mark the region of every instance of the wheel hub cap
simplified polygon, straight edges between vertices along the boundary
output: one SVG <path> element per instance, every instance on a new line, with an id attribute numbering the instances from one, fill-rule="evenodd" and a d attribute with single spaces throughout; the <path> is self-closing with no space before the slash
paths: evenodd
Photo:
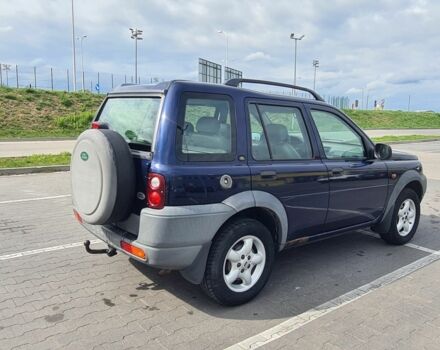
<path id="1" fill-rule="evenodd" d="M 253 287 L 258 281 L 261 276 L 265 266 L 266 256 L 264 245 L 258 237 L 252 235 L 248 235 L 241 238 L 234 243 L 227 253 L 225 259 L 223 267 L 223 274 L 224 280 L 229 289 L 235 292 L 243 292 Z"/>
<path id="2" fill-rule="evenodd" d="M 409 234 L 414 226 L 415 221 L 416 217 L 416 207 L 414 201 L 411 199 L 407 199 L 402 202 L 398 212 L 397 229 L 398 233 L 403 237 Z"/>

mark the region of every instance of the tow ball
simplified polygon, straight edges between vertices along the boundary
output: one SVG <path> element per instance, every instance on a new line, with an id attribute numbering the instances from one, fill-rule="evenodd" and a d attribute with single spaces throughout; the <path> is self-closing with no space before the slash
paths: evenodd
<path id="1" fill-rule="evenodd" d="M 110 257 L 111 257 L 117 254 L 117 252 L 115 248 L 109 246 L 107 249 L 94 249 L 90 248 L 90 241 L 88 240 L 87 239 L 84 243 L 85 249 L 89 254 L 106 254 Z"/>

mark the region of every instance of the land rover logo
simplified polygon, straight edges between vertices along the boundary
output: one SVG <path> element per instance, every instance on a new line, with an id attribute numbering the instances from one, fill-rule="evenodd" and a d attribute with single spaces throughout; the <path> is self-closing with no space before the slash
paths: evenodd
<path id="1" fill-rule="evenodd" d="M 80 153 L 80 156 L 83 161 L 87 161 L 89 157 L 87 152 L 84 151 Z"/>

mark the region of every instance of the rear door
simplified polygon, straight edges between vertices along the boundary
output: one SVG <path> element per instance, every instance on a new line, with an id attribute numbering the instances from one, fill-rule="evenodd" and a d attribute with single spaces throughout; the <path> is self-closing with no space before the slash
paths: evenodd
<path id="1" fill-rule="evenodd" d="M 372 145 L 351 121 L 341 113 L 331 108 L 314 105 L 309 105 L 308 109 L 321 142 L 320 146 L 324 162 L 329 171 L 330 193 L 329 209 L 326 224 L 326 231 L 339 229 L 361 224 L 375 220 L 382 214 L 387 196 L 388 179 L 387 168 L 385 162 L 374 158 L 374 152 L 372 155 Z"/>
<path id="2" fill-rule="evenodd" d="M 326 216 L 328 204 L 329 187 L 326 167 L 319 158 L 317 145 L 309 135 L 310 121 L 304 118 L 304 109 L 302 104 L 272 100 L 263 100 L 253 99 L 247 101 L 247 113 L 250 133 L 249 138 L 249 147 L 250 151 L 248 163 L 251 171 L 252 189 L 271 193 L 280 200 L 286 210 L 288 218 L 288 241 L 300 236 L 312 235 L 322 231 Z"/>
<path id="3" fill-rule="evenodd" d="M 151 154 L 154 136 L 163 100 L 162 94 L 127 94 L 129 95 L 120 94 L 112 95 L 110 94 L 101 108 L 95 121 L 99 122 L 114 131 L 119 133 L 126 141 L 132 152 L 136 175 L 136 197 L 134 198 L 133 213 L 138 214 L 146 205 L 145 197 L 146 189 L 146 175 L 149 170 L 151 162 Z"/>
<path id="4" fill-rule="evenodd" d="M 246 148 L 246 141 L 237 137 L 239 130 L 245 130 L 245 123 L 243 118 L 236 118 L 243 112 L 238 111 L 232 97 L 224 94 L 186 92 L 181 95 L 179 106 L 179 113 L 176 134 L 176 161 L 168 168 L 161 169 L 167 174 L 169 181 L 169 189 L 167 204 L 172 206 L 220 203 L 227 198 L 233 195 L 250 189 L 250 179 L 249 168 L 243 156 Z"/>

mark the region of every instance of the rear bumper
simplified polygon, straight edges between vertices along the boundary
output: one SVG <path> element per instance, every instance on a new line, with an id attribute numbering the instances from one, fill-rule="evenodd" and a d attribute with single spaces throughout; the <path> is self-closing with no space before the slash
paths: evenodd
<path id="1" fill-rule="evenodd" d="M 211 204 L 209 205 L 201 205 L 178 207 L 166 207 L 160 210 L 144 208 L 139 217 L 132 216 L 118 227 L 112 226 L 91 225 L 86 223 L 82 224 L 87 230 L 112 247 L 148 265 L 159 268 L 178 270 L 186 269 L 199 261 L 198 256 L 206 255 L 213 237 L 221 226 L 235 211 L 230 206 L 223 204 Z M 141 259 L 121 249 L 121 241 L 127 242 L 141 249 L 146 252 L 146 260 Z"/>

